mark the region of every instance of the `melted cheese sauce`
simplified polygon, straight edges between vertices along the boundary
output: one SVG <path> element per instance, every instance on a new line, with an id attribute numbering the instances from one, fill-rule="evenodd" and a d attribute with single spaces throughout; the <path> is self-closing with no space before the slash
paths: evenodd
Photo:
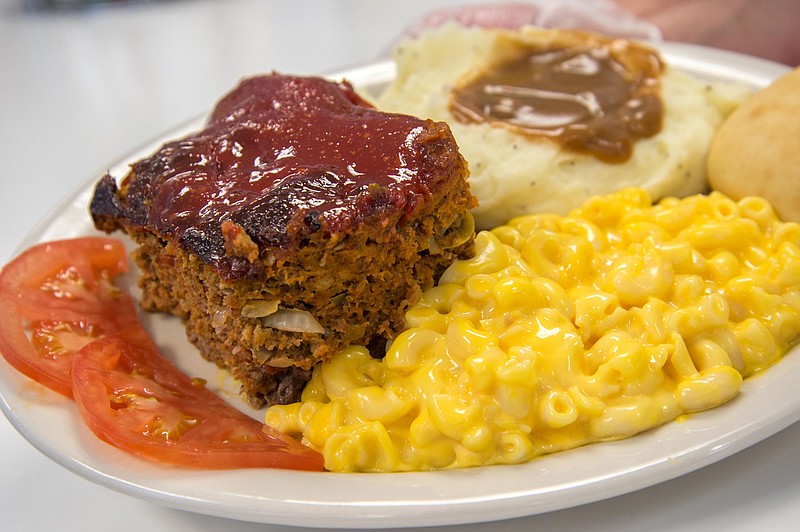
<path id="1" fill-rule="evenodd" d="M 523 462 L 539 455 L 599 441 L 628 437 L 690 413 L 716 407 L 736 397 L 743 379 L 776 363 L 800 336 L 800 224 L 779 222 L 767 201 L 752 197 L 735 202 L 718 192 L 681 199 L 667 198 L 654 205 L 641 189 L 628 189 L 614 194 L 590 199 L 567 216 L 530 214 L 477 236 L 477 256 L 455 263 L 407 314 L 408 329 L 393 341 L 384 360 L 372 359 L 364 348 L 351 347 L 316 369 L 300 403 L 269 408 L 266 423 L 284 432 L 301 435 L 305 443 L 324 453 L 326 468 L 335 471 L 411 471 Z"/>

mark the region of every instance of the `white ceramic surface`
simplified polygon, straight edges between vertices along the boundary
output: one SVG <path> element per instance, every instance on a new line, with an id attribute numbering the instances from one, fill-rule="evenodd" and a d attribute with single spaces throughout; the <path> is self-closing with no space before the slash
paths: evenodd
<path id="1" fill-rule="evenodd" d="M 524 465 L 439 472 L 396 474 L 334 474 L 269 470 L 195 471 L 153 465 L 124 454 L 95 439 L 83 425 L 71 402 L 39 386 L 14 371 L 3 359 L 0 363 L 0 390 L 2 408 L 9 420 L 32 445 L 64 467 L 96 483 L 138 498 L 189 511 L 256 522 L 321 527 L 383 528 L 483 522 L 542 513 L 595 501 L 647 487 L 711 464 L 772 435 L 800 419 L 800 397 L 794 390 L 800 376 L 800 353 L 797 348 L 775 367 L 744 383 L 741 395 L 727 405 L 620 442 L 597 444 L 541 458 Z M 667 44 L 662 47 L 669 64 L 702 77 L 740 81 L 759 88 L 788 69 L 772 63 L 736 54 L 692 46 Z M 165 316 L 144 315 L 143 320 L 166 354 L 188 373 L 204 377 L 236 406 L 257 416 L 236 397 L 231 381 L 200 358 L 184 338 L 180 323 Z M 94 177 L 63 203 L 20 244 L 22 248 L 39 241 L 95 233 L 86 211 Z M 393 76 L 391 63 L 379 63 L 343 73 L 363 90 L 375 90 Z M 178 128 L 111 167 L 112 173 L 120 176 L 128 162 L 154 150 L 160 142 L 199 125 L 201 118 Z M 133 275 L 125 281 L 132 286 Z"/>

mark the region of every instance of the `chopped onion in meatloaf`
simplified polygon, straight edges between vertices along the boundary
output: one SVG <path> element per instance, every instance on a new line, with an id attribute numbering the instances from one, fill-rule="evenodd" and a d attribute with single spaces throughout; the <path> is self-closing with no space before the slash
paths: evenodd
<path id="1" fill-rule="evenodd" d="M 147 310 L 168 312 L 184 319 L 188 338 L 206 358 L 229 370 L 241 383 L 244 392 L 253 406 L 296 401 L 314 366 L 348 344 L 367 345 L 376 356 L 382 356 L 387 341 L 402 329 L 404 312 L 454 259 L 472 254 L 474 227 L 469 210 L 476 205 L 467 182 L 468 168 L 446 123 L 378 111 L 360 97 L 347 82 L 272 74 L 246 79 L 219 101 L 202 130 L 167 143 L 151 155 L 132 164 L 129 173 L 120 179 L 107 174 L 98 182 L 89 208 L 96 226 L 105 232 L 124 230 L 138 246 L 133 255 L 141 271 L 142 305 Z"/>

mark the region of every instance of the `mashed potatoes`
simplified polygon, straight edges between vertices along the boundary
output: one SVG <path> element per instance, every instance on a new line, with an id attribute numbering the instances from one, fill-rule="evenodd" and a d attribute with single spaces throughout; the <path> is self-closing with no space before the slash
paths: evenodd
<path id="1" fill-rule="evenodd" d="M 474 214 L 479 229 L 494 227 L 514 216 L 530 213 L 549 212 L 565 214 L 592 195 L 609 193 L 630 186 L 642 187 L 655 199 L 668 195 L 682 196 L 706 190 L 705 159 L 709 143 L 718 125 L 743 95 L 743 91 L 709 85 L 667 67 L 661 78 L 665 112 L 661 131 L 654 136 L 636 141 L 632 156 L 622 164 L 604 163 L 593 156 L 560 149 L 556 143 L 488 124 L 467 124 L 456 121 L 449 110 L 450 90 L 456 80 L 468 73 L 475 65 L 486 61 L 486 54 L 497 53 L 497 40 L 507 38 L 509 32 L 502 30 L 467 29 L 454 25 L 447 25 L 396 47 L 395 55 L 398 71 L 395 80 L 376 101 L 382 109 L 448 121 L 471 168 L 471 186 L 480 203 Z M 549 39 L 555 30 L 523 29 L 529 39 Z"/>

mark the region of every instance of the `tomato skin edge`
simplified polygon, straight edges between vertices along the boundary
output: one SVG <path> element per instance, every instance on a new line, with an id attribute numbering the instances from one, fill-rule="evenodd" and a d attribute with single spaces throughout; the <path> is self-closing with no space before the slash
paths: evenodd
<path id="1" fill-rule="evenodd" d="M 76 264 L 82 278 L 95 282 L 96 272 L 105 272 L 112 276 L 128 271 L 127 254 L 121 241 L 107 237 L 84 237 L 80 238 L 39 243 L 23 251 L 0 270 L 0 353 L 12 367 L 29 378 L 67 397 L 73 398 L 70 365 L 68 361 L 60 363 L 45 360 L 33 345 L 26 332 L 26 323 L 39 320 L 50 320 L 67 323 L 87 320 L 97 324 L 106 323 L 113 328 L 119 328 L 122 322 L 137 318 L 136 308 L 131 297 L 126 294 L 118 300 L 104 302 L 100 309 L 88 309 L 84 302 L 60 301 L 55 298 L 48 298 L 38 293 L 45 279 Z"/>
<path id="2" fill-rule="evenodd" d="M 153 462 L 202 469 L 275 468 L 314 471 L 324 471 L 324 460 L 321 454 L 243 414 L 206 389 L 187 389 L 187 396 L 175 399 L 178 405 L 187 408 L 194 414 L 208 410 L 208 431 L 217 426 L 223 428 L 240 428 L 251 433 L 262 433 L 260 440 L 244 442 L 218 442 L 212 438 L 186 436 L 174 442 L 152 441 L 143 436 L 144 430 L 121 430 L 123 424 L 115 422 L 113 416 L 119 415 L 111 405 L 110 390 L 115 388 L 115 373 L 130 371 L 119 368 L 127 363 L 126 357 L 136 356 L 135 351 L 141 351 L 141 331 L 130 328 L 97 340 L 81 349 L 76 356 L 73 368 L 73 388 L 78 409 L 88 428 L 100 439 L 122 450 Z M 191 381 L 167 360 L 158 361 L 158 376 L 153 388 L 162 386 L 156 381 L 165 378 L 171 380 L 164 385 L 177 396 Z"/>
<path id="3" fill-rule="evenodd" d="M 75 401 L 77 409 L 88 428 L 100 439 L 131 454 L 157 463 L 202 469 L 267 468 L 324 471 L 324 460 L 320 453 L 244 414 L 203 386 L 199 386 L 162 356 L 138 319 L 138 312 L 132 296 L 110 285 L 111 278 L 128 270 L 127 255 L 121 241 L 103 237 L 86 237 L 38 244 L 23 252 L 0 270 L 0 354 L 18 372 L 52 390 Z M 191 412 L 199 407 L 198 415 L 209 422 L 179 441 L 147 439 L 107 423 L 114 410 L 127 407 L 111 404 L 107 382 L 126 362 L 133 368 L 136 378 L 152 377 L 153 387 L 164 388 L 164 397 L 175 396 L 178 405 Z M 86 332 L 75 343 L 75 330 Z"/>
<path id="4" fill-rule="evenodd" d="M 88 259 L 88 263 L 80 266 L 81 273 L 86 274 L 86 267 L 92 267 L 96 270 L 105 270 L 117 273 L 125 273 L 129 271 L 126 251 L 121 241 L 110 237 L 96 237 L 92 236 L 39 243 L 23 251 L 4 266 L 0 272 L 0 291 L 5 297 L 16 294 L 7 292 L 9 287 L 26 287 L 35 285 L 47 276 L 56 273 L 66 265 L 74 264 L 76 258 Z M 42 256 L 48 256 L 48 261 L 44 264 L 40 260 Z M 31 277 L 31 271 L 36 273 Z"/>
<path id="5" fill-rule="evenodd" d="M 0 307 L 0 353 L 7 362 L 19 372 L 34 381 L 72 400 L 73 398 L 71 373 L 63 376 L 56 372 L 42 371 L 41 366 L 33 362 L 39 356 L 22 328 L 22 318 L 16 305 L 9 303 Z M 20 324 L 18 328 L 10 326 L 16 323 Z"/>

